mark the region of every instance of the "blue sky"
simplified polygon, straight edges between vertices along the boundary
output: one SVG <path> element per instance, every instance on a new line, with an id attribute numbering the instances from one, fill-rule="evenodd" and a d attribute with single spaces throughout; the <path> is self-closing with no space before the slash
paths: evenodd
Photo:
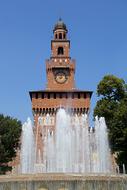
<path id="1" fill-rule="evenodd" d="M 1 0 L 0 3 L 0 113 L 16 117 L 23 122 L 27 119 L 28 116 L 32 117 L 31 108 L 31 102 L 29 96 L 29 90 L 40 90 L 45 88 L 46 79 L 45 66 L 45 59 L 50 58 L 50 42 L 53 36 L 52 31 L 54 25 L 61 16 L 68 28 L 69 32 L 68 36 L 71 41 L 71 57 L 76 59 L 76 84 L 79 89 L 90 90 L 94 91 L 91 103 L 91 113 L 97 101 L 96 92 L 96 88 L 98 83 L 105 74 L 113 74 L 124 79 L 127 83 L 127 0 L 66 0 L 62 1 L 56 0 L 10 0 Z"/>

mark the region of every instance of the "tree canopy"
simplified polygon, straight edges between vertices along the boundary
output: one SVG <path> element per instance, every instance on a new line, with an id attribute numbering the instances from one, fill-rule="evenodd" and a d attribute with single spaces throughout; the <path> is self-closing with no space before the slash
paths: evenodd
<path id="1" fill-rule="evenodd" d="M 97 87 L 97 94 L 100 98 L 97 102 L 96 106 L 94 110 L 94 116 L 98 115 L 100 118 L 101 116 L 105 117 L 106 123 L 109 130 L 109 138 L 112 152 L 118 153 L 117 154 L 117 163 L 121 168 L 124 163 L 126 166 L 126 171 L 127 169 L 127 85 L 124 80 L 112 75 L 106 75 L 100 82 Z"/>
<path id="2" fill-rule="evenodd" d="M 100 95 L 104 97 L 106 99 L 110 100 L 119 101 L 123 98 L 124 98 L 126 91 L 127 86 L 126 85 L 124 80 L 116 77 L 117 76 L 111 75 L 106 75 L 100 82 L 97 87 L 97 93 L 99 97 Z"/>
<path id="3" fill-rule="evenodd" d="M 21 133 L 21 122 L 19 120 L 11 118 L 11 117 L 0 114 L 0 174 L 4 174 L 8 171 L 12 169 L 12 167 L 8 165 L 9 162 L 13 160 L 16 155 L 16 151 L 19 146 L 19 140 Z"/>

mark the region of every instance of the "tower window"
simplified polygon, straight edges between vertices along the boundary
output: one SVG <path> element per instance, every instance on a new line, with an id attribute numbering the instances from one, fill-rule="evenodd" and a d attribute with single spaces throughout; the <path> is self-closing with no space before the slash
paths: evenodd
<path id="1" fill-rule="evenodd" d="M 59 33 L 59 39 L 62 39 L 62 33 Z"/>
<path id="2" fill-rule="evenodd" d="M 55 36 L 56 40 L 57 38 L 57 33 Z"/>
<path id="3" fill-rule="evenodd" d="M 64 38 L 65 40 L 66 36 L 64 32 L 63 38 Z"/>
<path id="4" fill-rule="evenodd" d="M 63 55 L 64 53 L 63 47 L 58 47 L 58 55 Z"/>

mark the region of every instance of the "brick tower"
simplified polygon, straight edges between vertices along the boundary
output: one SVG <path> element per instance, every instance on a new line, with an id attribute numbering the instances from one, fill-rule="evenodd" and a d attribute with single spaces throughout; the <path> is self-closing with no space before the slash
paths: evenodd
<path id="1" fill-rule="evenodd" d="M 55 132 L 55 124 L 56 114 L 57 110 L 61 107 L 66 108 L 71 111 L 71 114 L 75 114 L 79 115 L 83 113 L 88 113 L 90 105 L 90 100 L 92 93 L 91 91 L 78 90 L 75 85 L 75 78 L 74 80 L 75 72 L 75 60 L 71 59 L 70 54 L 70 40 L 68 40 L 67 35 L 68 31 L 66 26 L 62 20 L 60 19 L 54 27 L 53 32 L 54 36 L 51 42 L 51 55 L 50 59 L 46 60 L 46 64 L 47 84 L 45 90 L 34 91 L 30 91 L 30 96 L 32 103 L 32 108 L 34 120 L 36 141 L 36 146 L 37 164 L 40 158 L 43 159 L 43 151 L 44 153 L 43 141 L 48 132 Z M 50 116 L 50 121 L 49 119 Z"/>

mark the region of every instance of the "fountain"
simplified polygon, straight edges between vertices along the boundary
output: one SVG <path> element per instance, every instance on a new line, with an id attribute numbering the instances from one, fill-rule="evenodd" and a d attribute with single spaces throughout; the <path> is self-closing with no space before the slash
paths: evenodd
<path id="1" fill-rule="evenodd" d="M 119 175 L 113 174 L 110 151 L 108 141 L 107 130 L 104 118 L 95 117 L 95 124 L 93 128 L 89 127 L 87 114 L 76 115 L 72 114 L 64 109 L 60 108 L 56 115 L 56 131 L 55 133 L 48 131 L 47 135 L 44 142 L 45 144 L 45 151 L 44 158 L 37 163 L 36 156 L 36 145 L 33 125 L 30 119 L 22 126 L 21 166 L 21 174 L 16 175 L 0 176 L 0 190 L 52 190 L 50 189 L 59 190 L 123 190 L 127 189 L 127 175 Z M 50 116 L 48 116 L 48 117 L 50 121 Z M 39 124 L 41 119 L 39 118 Z"/>
<path id="2" fill-rule="evenodd" d="M 64 109 L 59 109 L 56 115 L 56 128 L 55 133 L 48 131 L 47 135 L 44 141 L 45 153 L 43 158 L 39 160 L 39 166 L 37 163 L 36 159 L 36 147 L 34 143 L 35 141 L 33 133 L 33 128 L 30 119 L 23 125 L 22 141 L 21 158 L 21 173 L 54 173 L 112 173 L 112 169 L 111 156 L 109 147 L 107 134 L 107 130 L 104 118 L 95 118 L 95 124 L 94 128 L 89 128 L 88 122 L 88 118 L 87 114 L 83 114 L 79 116 L 70 114 Z M 37 169 L 37 165 L 41 169 Z M 50 121 L 50 116 L 48 116 L 48 117 Z M 39 123 L 41 118 L 39 118 Z"/>
<path id="3" fill-rule="evenodd" d="M 21 154 L 20 156 L 21 160 L 21 164 L 20 162 L 22 170 L 21 173 L 33 173 L 34 169 L 33 166 L 35 154 L 34 155 L 35 149 L 34 136 L 32 123 L 29 117 L 27 121 L 27 123 L 26 121 L 22 127 L 22 135 L 21 150 Z"/>

